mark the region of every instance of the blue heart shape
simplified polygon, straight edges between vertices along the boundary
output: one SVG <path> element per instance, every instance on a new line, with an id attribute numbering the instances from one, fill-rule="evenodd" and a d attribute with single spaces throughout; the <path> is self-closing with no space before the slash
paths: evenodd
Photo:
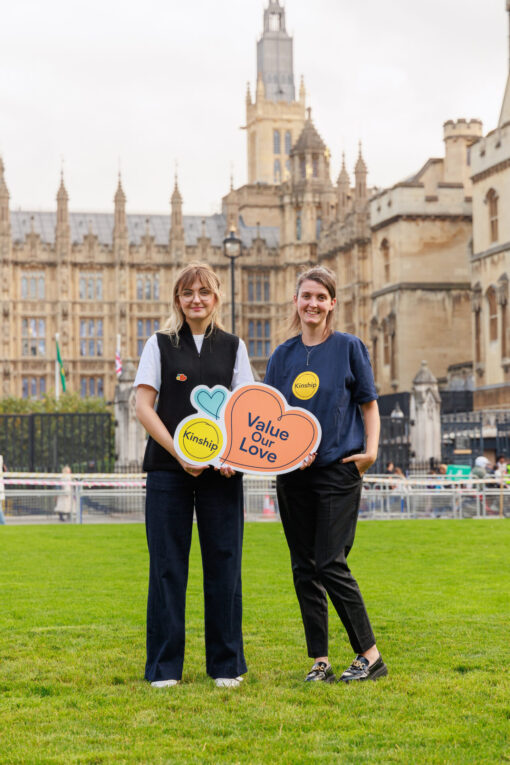
<path id="1" fill-rule="evenodd" d="M 195 401 L 198 407 L 205 413 L 213 416 L 214 418 L 219 419 L 219 414 L 225 402 L 227 395 L 225 391 L 221 390 L 217 390 L 211 394 L 208 390 L 202 389 L 195 394 Z"/>

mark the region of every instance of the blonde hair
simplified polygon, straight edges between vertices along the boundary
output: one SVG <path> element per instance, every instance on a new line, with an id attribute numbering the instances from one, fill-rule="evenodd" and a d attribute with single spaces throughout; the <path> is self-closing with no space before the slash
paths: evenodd
<path id="1" fill-rule="evenodd" d="M 183 289 L 190 289 L 196 280 L 200 282 L 203 288 L 210 289 L 215 296 L 216 300 L 210 319 L 210 323 L 206 331 L 207 336 L 216 328 L 223 328 L 219 315 L 221 300 L 220 282 L 218 277 L 209 265 L 205 263 L 191 263 L 179 272 L 174 283 L 172 297 L 172 306 L 170 315 L 159 332 L 169 335 L 177 346 L 179 339 L 179 334 L 185 322 L 185 318 L 180 304 L 179 297 Z"/>
<path id="2" fill-rule="evenodd" d="M 336 299 L 336 278 L 334 272 L 324 266 L 313 266 L 300 274 L 297 279 L 295 291 L 295 296 L 298 296 L 300 288 L 303 282 L 307 280 L 311 280 L 320 284 L 326 288 L 332 300 Z M 297 307 L 294 307 L 294 312 L 290 321 L 288 331 L 293 334 L 301 331 L 301 322 L 298 314 Z M 333 318 L 333 311 L 329 311 L 326 320 L 326 335 L 329 336 L 333 331 L 331 326 Z"/>

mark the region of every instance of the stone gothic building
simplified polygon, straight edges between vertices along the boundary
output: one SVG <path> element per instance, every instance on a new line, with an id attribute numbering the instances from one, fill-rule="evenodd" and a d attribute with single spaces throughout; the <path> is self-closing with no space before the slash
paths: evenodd
<path id="1" fill-rule="evenodd" d="M 235 300 L 237 332 L 245 339 L 254 370 L 262 377 L 272 348 L 284 337 L 295 280 L 302 269 L 319 262 L 335 270 L 339 286 L 336 328 L 360 335 L 369 348 L 380 393 L 409 391 L 423 358 L 444 386 L 455 368 L 468 374 L 474 359 L 479 406 L 510 403 L 510 329 L 507 317 L 510 223 L 501 213 L 510 200 L 510 83 L 507 87 L 499 127 L 483 139 L 480 121 L 450 120 L 444 124 L 445 156 L 428 159 L 417 173 L 385 190 L 370 187 L 361 145 L 351 181 L 344 157 L 336 184 L 330 178 L 330 153 L 312 119 L 302 77 L 296 100 L 293 64 L 293 41 L 286 31 L 285 10 L 278 0 L 268 0 L 257 50 L 257 84 L 246 92 L 247 183 L 224 195 L 221 215 L 186 216 L 176 177 L 168 215 L 131 215 L 119 176 L 112 214 L 71 212 L 63 177 L 57 193 L 55 212 L 10 211 L 4 165 L 0 160 L 0 308 L 2 315 L 1 395 L 38 396 L 54 387 L 55 333 L 59 338 L 69 387 L 85 395 L 100 395 L 112 400 L 116 383 L 114 368 L 116 337 L 120 335 L 122 360 L 136 363 L 146 339 L 163 323 L 169 311 L 168 295 L 176 272 L 189 261 L 208 261 L 219 274 L 225 291 L 223 321 L 229 330 L 231 307 L 229 260 L 223 255 L 223 240 L 232 230 L 241 238 L 244 253 L 236 262 Z"/>
<path id="2" fill-rule="evenodd" d="M 510 407 L 510 323 L 508 318 L 510 262 L 510 76 L 509 72 L 498 125 L 475 145 L 471 152 L 471 164 L 473 188 L 473 240 L 471 257 L 472 279 L 472 309 L 473 355 L 475 370 L 475 409 Z M 510 18 L 510 0 L 506 0 L 506 8 Z"/>

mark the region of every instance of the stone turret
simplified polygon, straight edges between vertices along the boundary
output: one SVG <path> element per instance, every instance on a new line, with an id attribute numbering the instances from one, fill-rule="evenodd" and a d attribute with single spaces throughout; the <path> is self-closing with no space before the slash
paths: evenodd
<path id="1" fill-rule="evenodd" d="M 444 133 L 445 153 L 443 183 L 462 183 L 470 195 L 471 183 L 470 179 L 471 169 L 467 162 L 468 147 L 482 137 L 483 133 L 482 121 L 476 119 L 466 120 L 461 118 L 456 121 L 449 120 L 443 124 Z"/>
<path id="2" fill-rule="evenodd" d="M 329 181 L 329 154 L 326 145 L 315 127 L 311 117 L 310 107 L 307 111 L 307 119 L 300 135 L 290 153 L 293 184 L 301 184 L 309 182 L 315 183 Z"/>

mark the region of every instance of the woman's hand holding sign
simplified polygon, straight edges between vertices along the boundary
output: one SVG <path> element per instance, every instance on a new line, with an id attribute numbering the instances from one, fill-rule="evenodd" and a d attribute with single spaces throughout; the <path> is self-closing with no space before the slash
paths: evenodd
<path id="1" fill-rule="evenodd" d="M 254 383 L 238 387 L 233 393 L 219 385 L 210 389 L 200 385 L 192 390 L 190 399 L 197 412 L 181 421 L 174 432 L 174 444 L 181 463 L 192 464 L 197 468 L 202 465 L 211 465 L 225 477 L 231 477 L 237 469 L 247 473 L 272 475 L 310 466 L 314 462 L 321 435 L 321 428 L 316 418 L 308 411 L 299 407 L 289 407 L 280 392 L 266 384 Z"/>

